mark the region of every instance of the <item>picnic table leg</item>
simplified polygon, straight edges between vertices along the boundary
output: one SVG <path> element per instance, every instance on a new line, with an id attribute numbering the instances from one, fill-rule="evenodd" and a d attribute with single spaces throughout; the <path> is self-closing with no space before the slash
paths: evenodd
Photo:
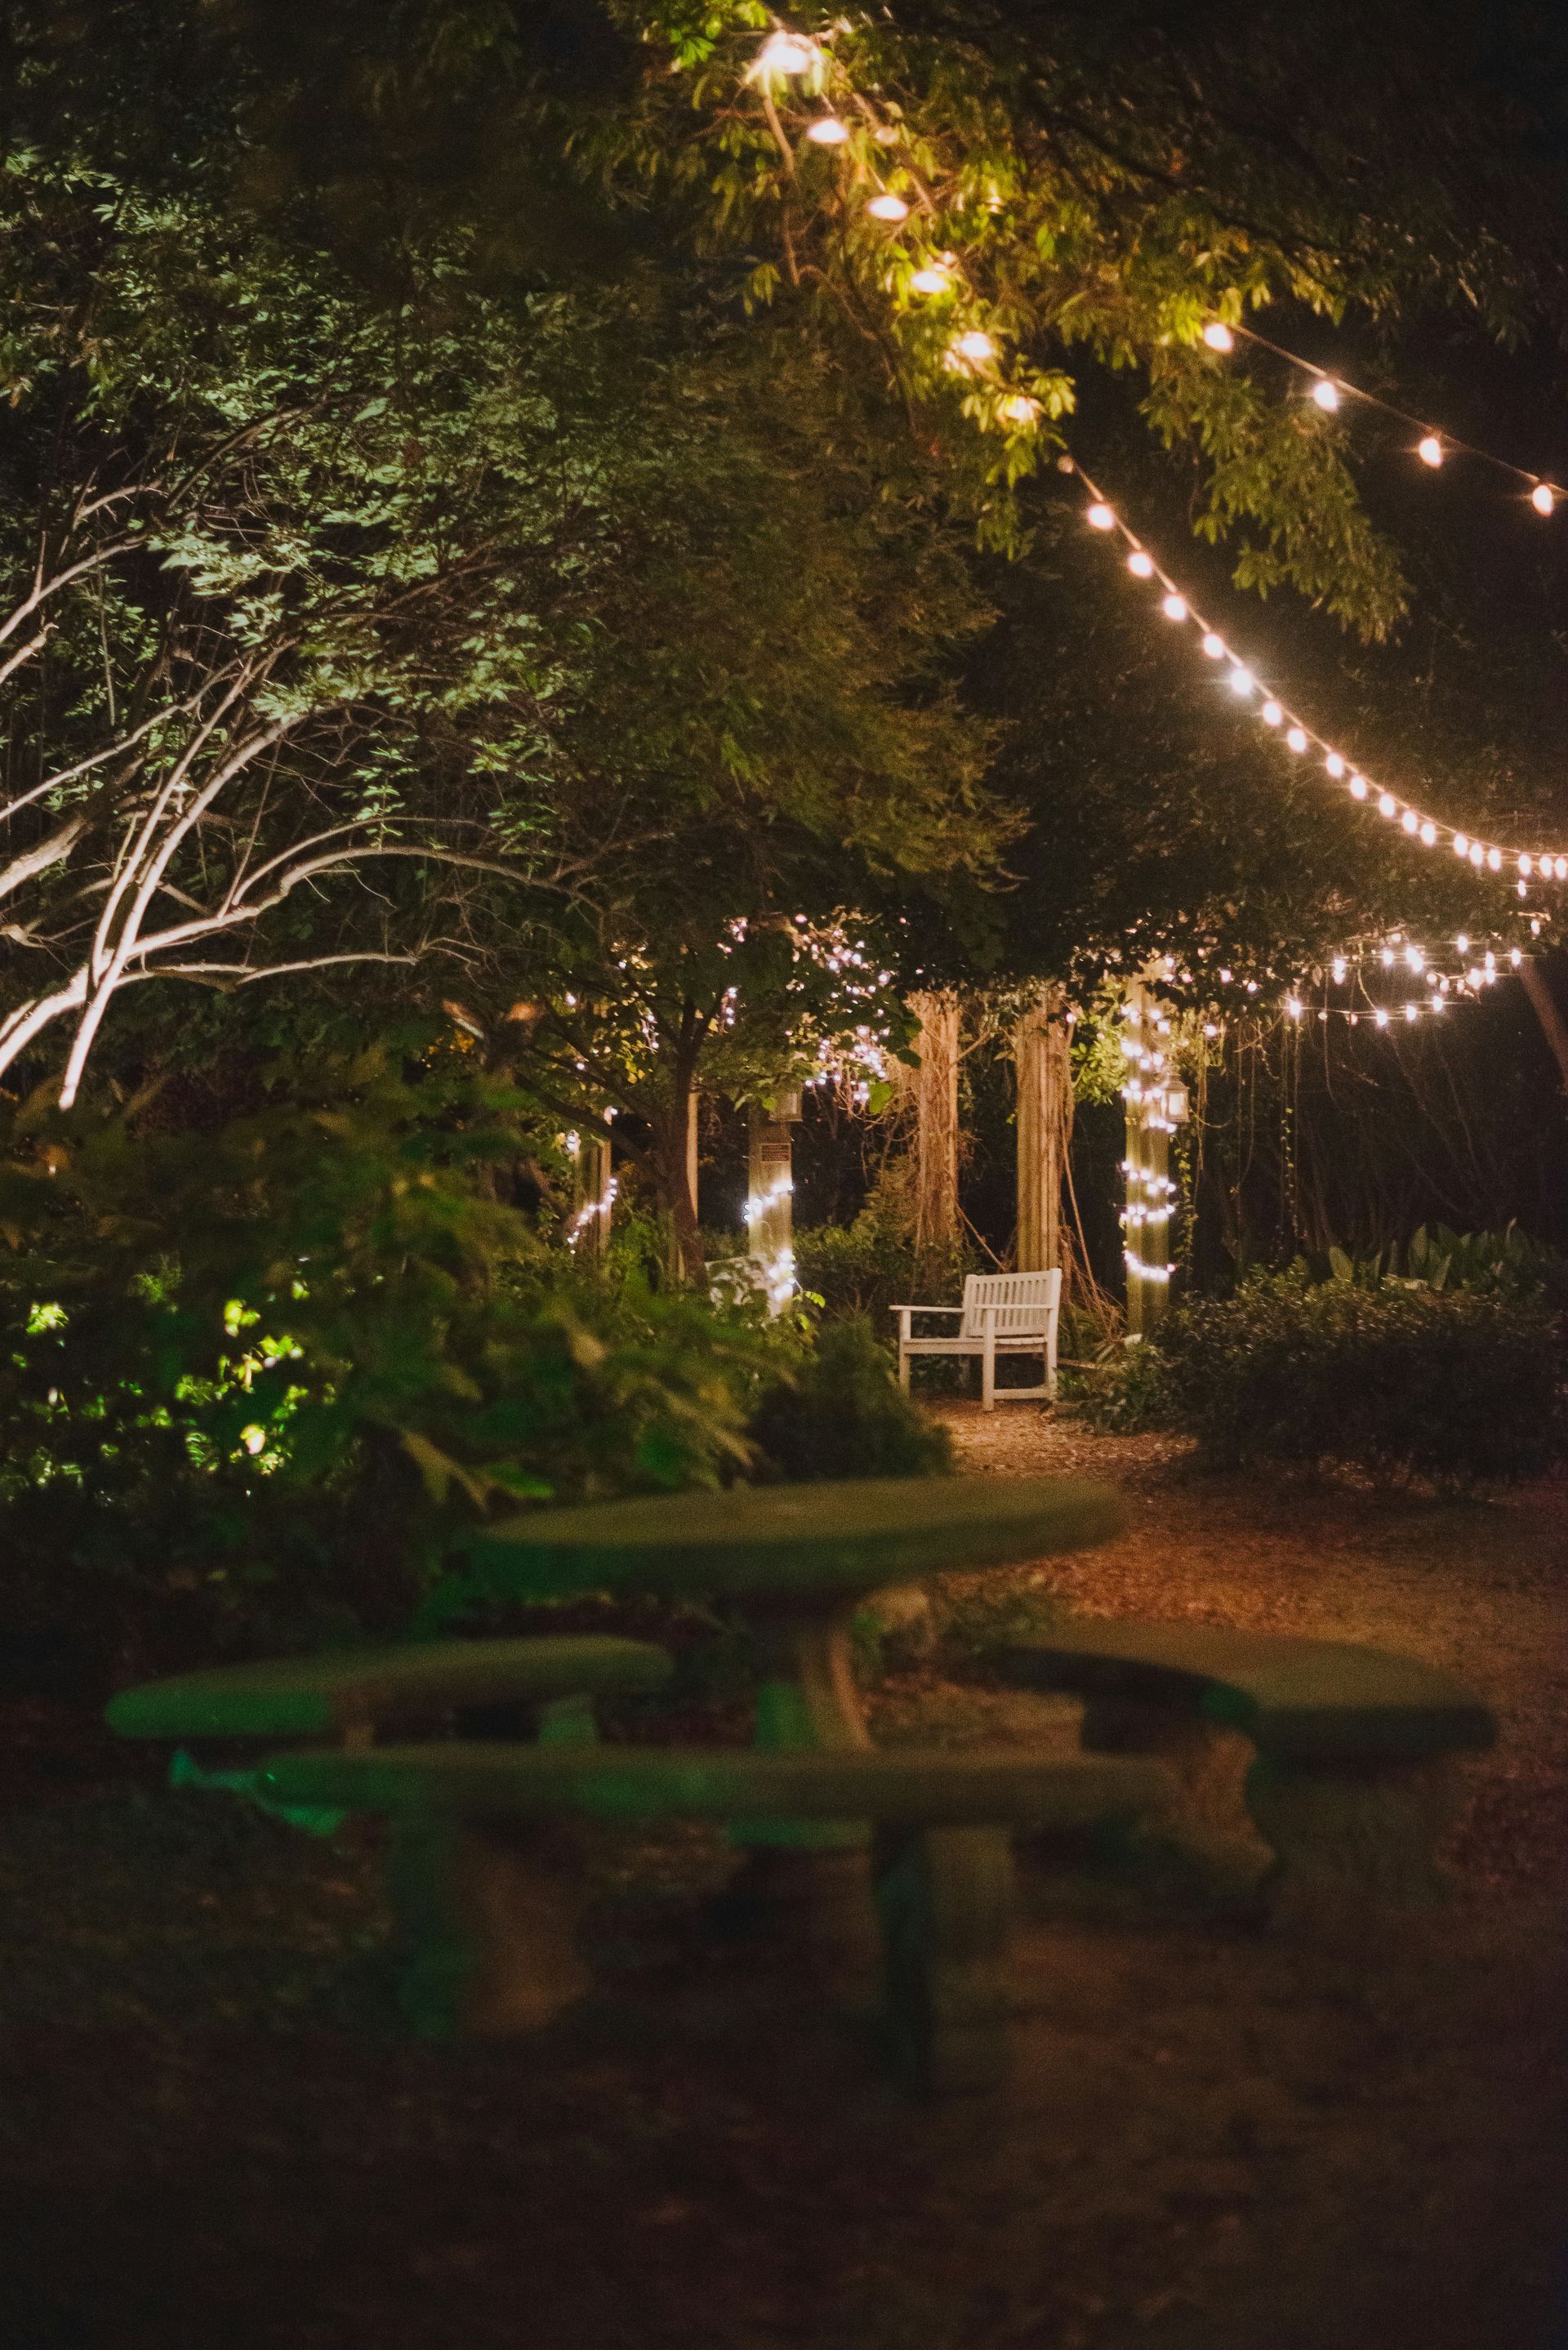
<path id="1" fill-rule="evenodd" d="M 1003 1828 L 914 1828 L 886 1832 L 878 1841 L 877 1895 L 883 1928 L 887 2015 L 899 2065 L 917 2085 L 944 2094 L 993 2086 L 1007 2066 L 1010 2010 L 1007 1958 L 1013 1904 L 1013 1866 L 1009 1836 Z"/>
<path id="2" fill-rule="evenodd" d="M 387 1877 L 404 1967 L 399 1999 L 411 2024 L 423 2036 L 499 2035 L 533 2031 L 550 2021 L 590 1989 L 591 1979 L 576 1948 L 576 1930 L 585 1898 L 580 1863 L 569 1826 L 457 1819 L 435 1811 L 398 1816 L 390 1825 Z"/>
<path id="3" fill-rule="evenodd" d="M 876 1973 L 877 1937 L 868 1865 L 870 1830 L 867 1823 L 781 1820 L 746 1823 L 731 1833 L 746 1857 L 717 1907 L 720 1923 L 749 1931 L 763 1930 L 791 1946 L 830 1993 L 854 2007 L 864 2003 Z M 755 1745 L 763 1752 L 815 1749 L 863 1752 L 871 1742 L 854 1680 L 849 1616 L 837 1607 L 826 1614 L 764 1618 L 754 1627 L 761 1676 L 756 1710 Z"/>

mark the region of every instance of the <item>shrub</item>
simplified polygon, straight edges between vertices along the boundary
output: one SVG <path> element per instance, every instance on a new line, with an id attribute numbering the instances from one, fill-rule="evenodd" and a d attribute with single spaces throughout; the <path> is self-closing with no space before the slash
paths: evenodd
<path id="1" fill-rule="evenodd" d="M 968 1253 L 961 1244 L 947 1251 L 917 1253 L 909 1227 L 896 1201 L 875 1192 L 849 1227 L 825 1226 L 797 1231 L 794 1243 L 797 1274 L 803 1290 L 820 1298 L 826 1321 L 864 1316 L 877 1341 L 889 1346 L 894 1333 L 889 1307 L 901 1302 L 957 1303 L 966 1271 L 971 1269 Z"/>
<path id="2" fill-rule="evenodd" d="M 1129 1370 L 1122 1394 L 1144 1417 L 1193 1433 L 1208 1463 L 1218 1466 L 1353 1464 L 1380 1477 L 1425 1477 L 1444 1491 L 1505 1483 L 1540 1472 L 1563 1454 L 1563 1426 L 1554 1318 L 1540 1299 L 1501 1288 L 1438 1290 L 1400 1281 L 1367 1286 L 1342 1279 L 1314 1284 L 1300 1264 L 1285 1273 L 1253 1274 L 1227 1300 L 1194 1300 L 1174 1315 Z"/>
<path id="3" fill-rule="evenodd" d="M 785 1349 L 763 1322 L 629 1275 L 607 1280 L 541 1242 L 525 1217 L 494 1199 L 483 1170 L 519 1147 L 507 1100 L 406 1079 L 372 1056 L 302 1080 L 291 1095 L 213 1135 L 131 1136 L 120 1124 L 59 1128 L 46 1143 L 21 1132 L 0 1187 L 0 1472 L 7 1617 L 54 1621 L 88 1607 L 153 1644 L 205 1650 L 230 1635 L 273 1643 L 400 1623 L 453 1540 L 485 1513 L 527 1500 L 710 1485 L 750 1464 L 746 1420 Z"/>
<path id="4" fill-rule="evenodd" d="M 863 1315 L 823 1326 L 798 1362 L 765 1391 L 747 1430 L 762 1458 L 753 1472 L 792 1481 L 836 1478 L 905 1477 L 941 1472 L 950 1467 L 951 1442 L 944 1427 L 928 1418 L 900 1388 L 868 1320 Z"/>

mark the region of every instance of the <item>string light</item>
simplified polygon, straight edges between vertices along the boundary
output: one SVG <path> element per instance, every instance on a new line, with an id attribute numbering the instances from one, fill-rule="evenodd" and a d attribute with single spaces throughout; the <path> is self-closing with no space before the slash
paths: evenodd
<path id="1" fill-rule="evenodd" d="M 1233 352 L 1240 333 L 1311 378 L 1310 398 L 1324 413 L 1335 413 L 1346 395 L 1398 418 L 1416 432 L 1415 454 L 1429 469 L 1440 469 L 1449 450 L 1460 451 L 1500 468 L 1528 484 L 1531 505 L 1542 517 L 1551 517 L 1563 493 L 1555 484 L 1429 426 L 1376 394 L 1367 393 L 1246 327 L 1214 317 L 1199 329 L 1204 346 L 1219 357 Z M 1071 457 L 1057 460 L 1064 471 L 1076 472 L 1092 495 L 1086 519 L 1099 532 L 1120 529 L 1129 546 L 1128 570 L 1140 578 L 1157 577 L 1164 592 L 1161 608 L 1171 621 L 1196 620 L 1206 656 L 1231 660 L 1228 682 L 1239 700 L 1249 701 L 1258 686 L 1255 678 L 1136 540 Z M 773 114 L 766 85 L 794 78 L 819 90 L 826 76 L 827 57 L 818 42 L 779 26 L 761 46 L 747 76 L 763 85 L 763 101 Z M 1443 837 L 1475 868 L 1501 873 L 1505 853 L 1499 844 L 1479 842 L 1382 789 L 1376 802 L 1385 816 L 1397 816 L 1403 833 L 1428 847 Z M 1314 744 L 1324 753 L 1325 772 L 1336 782 L 1345 774 L 1344 757 L 1272 693 L 1265 693 L 1261 714 L 1271 729 L 1286 725 L 1282 740 L 1297 754 Z M 1568 881 L 1568 857 L 1558 852 L 1508 850 L 1521 898 L 1531 879 Z M 984 368 L 998 357 L 995 340 L 978 327 L 959 336 L 946 353 L 949 367 Z M 934 295 L 956 291 L 951 255 L 922 265 L 908 281 L 917 292 Z M 997 404 L 1002 420 L 1021 429 L 1035 422 L 1041 404 L 1016 391 Z M 849 130 L 836 115 L 825 115 L 805 126 L 806 138 L 827 148 L 847 144 Z M 869 216 L 894 224 L 908 218 L 911 207 L 906 199 L 884 188 L 866 205 Z M 898 146 L 901 135 L 891 123 L 873 121 L 874 136 L 886 146 Z M 1366 779 L 1353 772 L 1348 789 L 1360 801 L 1369 795 Z M 994 191 L 990 209 L 1001 208 Z"/>
<path id="2" fill-rule="evenodd" d="M 1162 592 L 1161 608 L 1167 618 L 1178 622 L 1192 621 L 1199 631 L 1199 646 L 1206 658 L 1230 662 L 1226 681 L 1238 701 L 1249 702 L 1259 690 L 1258 679 L 1192 603 L 1190 598 L 1138 541 L 1075 460 L 1064 456 L 1060 467 L 1078 478 L 1090 496 L 1084 518 L 1099 534 L 1119 533 L 1127 547 L 1127 568 L 1137 577 L 1154 579 Z M 1519 874 L 1521 889 L 1529 879 L 1568 880 L 1568 854 L 1552 850 L 1521 851 L 1481 840 L 1440 820 L 1399 795 L 1379 785 L 1375 803 L 1384 820 L 1397 821 L 1405 836 L 1428 848 L 1444 839 L 1475 868 L 1501 874 L 1505 858 Z M 1364 803 L 1375 795 L 1366 778 L 1275 693 L 1265 691 L 1258 714 L 1272 730 L 1286 729 L 1283 739 L 1298 754 L 1315 745 L 1323 756 L 1325 774 L 1335 782 L 1346 779 L 1350 796 Z M 1145 557 L 1147 570 L 1135 557 Z"/>
<path id="3" fill-rule="evenodd" d="M 752 71 L 758 79 L 789 78 L 810 73 L 820 65 L 821 54 L 815 44 L 801 36 L 784 31 L 777 31 L 766 41 L 756 57 Z"/>
<path id="4" fill-rule="evenodd" d="M 1239 324 L 1233 328 L 1215 320 L 1209 324 L 1220 328 L 1224 339 L 1211 339 L 1209 325 L 1202 329 L 1202 341 L 1216 353 L 1231 350 L 1239 335 L 1313 380 L 1312 398 L 1330 412 L 1346 397 L 1395 419 L 1416 433 L 1415 454 L 1428 468 L 1439 469 L 1450 452 L 1459 453 L 1506 473 L 1527 486 L 1531 504 L 1542 517 L 1550 517 L 1565 492 L 1563 486 L 1445 430 L 1441 432 L 1391 400 L 1354 385 L 1340 376 L 1330 378 L 1322 369 L 1250 326 Z"/>

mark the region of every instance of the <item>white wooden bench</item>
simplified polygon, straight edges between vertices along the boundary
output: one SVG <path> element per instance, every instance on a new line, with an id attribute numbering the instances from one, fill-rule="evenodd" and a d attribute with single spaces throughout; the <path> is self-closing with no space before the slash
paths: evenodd
<path id="1" fill-rule="evenodd" d="M 965 1282 L 961 1306 L 896 1305 L 891 1309 L 899 1318 L 898 1374 L 901 1386 L 909 1387 L 910 1358 L 921 1355 L 978 1356 L 981 1360 L 983 1409 L 992 1411 L 996 1402 L 995 1366 L 998 1356 L 1022 1354 L 1042 1356 L 1045 1376 L 1041 1386 L 1003 1388 L 1001 1393 L 1007 1401 L 1054 1399 L 1057 1381 L 1057 1334 L 1062 1275 L 1059 1268 L 1043 1272 L 968 1276 Z M 911 1331 L 916 1315 L 959 1316 L 958 1332 L 936 1337 L 915 1337 Z"/>

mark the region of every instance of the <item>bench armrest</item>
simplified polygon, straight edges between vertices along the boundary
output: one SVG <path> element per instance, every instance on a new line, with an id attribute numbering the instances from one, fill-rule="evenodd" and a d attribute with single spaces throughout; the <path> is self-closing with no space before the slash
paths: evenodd
<path id="1" fill-rule="evenodd" d="M 926 1314 L 961 1315 L 964 1309 L 961 1305 L 896 1305 L 888 1309 L 897 1314 Z"/>

